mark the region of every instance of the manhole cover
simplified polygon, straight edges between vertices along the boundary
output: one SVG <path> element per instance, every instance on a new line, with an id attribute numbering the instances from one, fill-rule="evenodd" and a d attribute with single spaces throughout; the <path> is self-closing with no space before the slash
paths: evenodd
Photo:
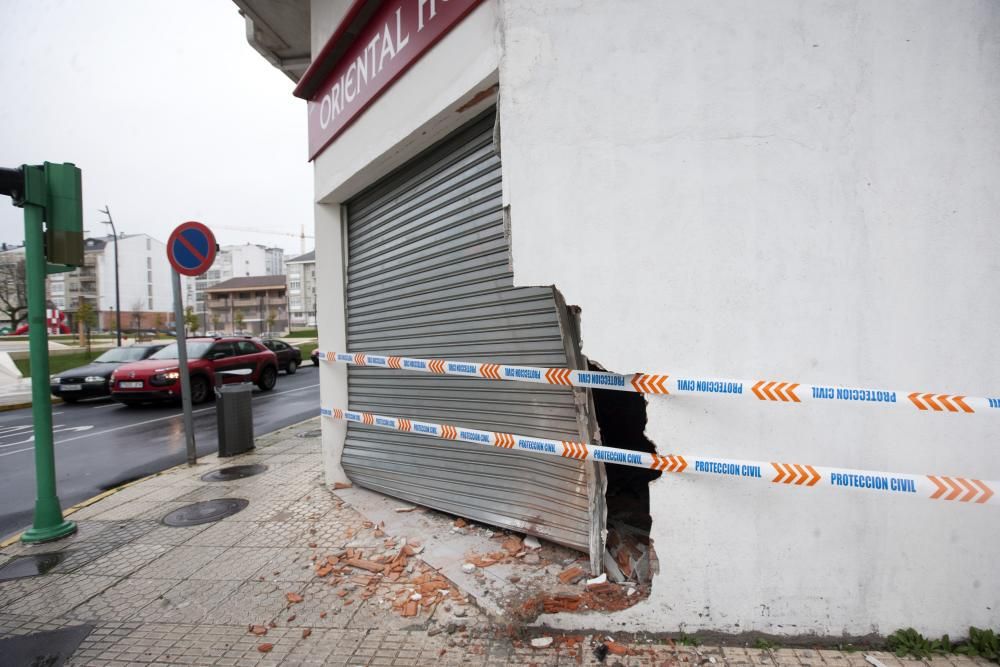
<path id="1" fill-rule="evenodd" d="M 0 568 L 0 581 L 10 580 L 41 575 L 47 573 L 63 561 L 64 553 L 44 553 L 17 558 Z"/>
<path id="2" fill-rule="evenodd" d="M 305 431 L 297 433 L 297 437 L 302 438 L 314 438 L 319 437 L 323 434 L 321 429 L 315 429 L 313 430 Z"/>
<path id="3" fill-rule="evenodd" d="M 194 503 L 180 508 L 166 515 L 161 521 L 166 525 L 176 527 L 184 527 L 217 521 L 228 516 L 235 514 L 243 509 L 249 504 L 249 500 L 238 498 L 224 498 Z"/>
<path id="4" fill-rule="evenodd" d="M 260 464 L 249 464 L 245 465 L 231 466 L 223 468 L 207 473 L 201 477 L 202 481 L 212 482 L 219 481 L 229 481 L 236 480 L 256 475 L 262 473 L 268 469 L 266 465 Z"/>
<path id="5" fill-rule="evenodd" d="M 80 625 L 61 629 L 26 635 L 8 637 L 0 640 L 0 654 L 3 658 L 3 665 L 27 665 L 43 667 L 60 667 L 71 657 L 93 628 L 93 625 Z"/>

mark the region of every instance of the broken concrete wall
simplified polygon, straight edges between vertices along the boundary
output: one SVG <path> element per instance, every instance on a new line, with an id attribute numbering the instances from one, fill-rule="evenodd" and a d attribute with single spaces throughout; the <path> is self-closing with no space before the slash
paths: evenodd
<path id="1" fill-rule="evenodd" d="M 554 284 L 581 310 L 583 352 L 612 369 L 771 379 L 996 395 L 1000 356 L 991 352 L 1000 322 L 997 213 L 1000 208 L 1000 10 L 991 2 L 738 2 L 594 3 L 503 0 L 501 11 L 500 115 L 506 204 L 510 204 L 515 282 L 520 285 Z M 657 630 L 762 631 L 777 634 L 864 634 L 911 626 L 930 634 L 964 635 L 969 625 L 995 626 L 1000 596 L 995 508 L 802 488 L 771 487 L 666 474 L 651 485 L 652 531 L 661 567 L 648 602 L 624 612 L 589 618 L 587 624 Z M 995 415 L 928 414 L 846 403 L 789 406 L 686 396 L 651 398 L 647 434 L 659 451 L 909 472 L 936 472 L 999 479 Z"/>

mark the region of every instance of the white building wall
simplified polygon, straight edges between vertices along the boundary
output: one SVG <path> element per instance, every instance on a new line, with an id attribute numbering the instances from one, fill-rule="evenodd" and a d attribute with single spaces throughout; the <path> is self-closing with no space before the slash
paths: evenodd
<path id="1" fill-rule="evenodd" d="M 582 312 L 583 352 L 609 369 L 890 387 L 997 396 L 1000 356 L 993 351 L 1000 322 L 1000 235 L 996 222 L 1000 199 L 1000 10 L 989 1 L 774 2 L 564 3 L 503 0 L 500 109 L 505 197 L 511 208 L 515 281 L 522 285 L 555 284 Z M 581 622 L 590 627 L 834 635 L 886 633 L 907 625 L 932 635 L 964 636 L 969 626 L 995 627 L 1000 617 L 1000 516 L 990 507 L 666 475 L 651 485 L 653 535 L 661 566 L 648 601 L 622 613 L 592 615 Z M 999 415 L 930 414 L 851 404 L 755 404 L 710 397 L 652 397 L 647 434 L 664 453 L 791 461 L 889 471 L 934 472 L 1000 479 L 996 447 Z"/>
<path id="2" fill-rule="evenodd" d="M 173 312 L 173 297 L 170 266 L 166 256 L 165 244 L 144 234 L 138 234 L 118 238 L 120 302 L 123 327 L 128 326 L 125 313 L 132 311 L 133 304 L 141 300 L 144 312 Z M 116 294 L 115 289 L 115 242 L 109 237 L 107 244 L 96 260 L 99 310 L 110 311 L 115 309 Z"/>

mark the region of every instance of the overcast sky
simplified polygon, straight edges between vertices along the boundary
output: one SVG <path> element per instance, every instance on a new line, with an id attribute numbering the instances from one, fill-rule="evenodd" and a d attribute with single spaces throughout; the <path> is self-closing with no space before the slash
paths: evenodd
<path id="1" fill-rule="evenodd" d="M 84 228 L 96 236 L 108 230 L 98 209 L 109 205 L 119 233 L 147 233 L 163 242 L 178 223 L 196 219 L 214 228 L 220 244 L 253 242 L 284 247 L 291 254 L 298 254 L 300 224 L 312 235 L 312 178 L 307 156 L 305 102 L 291 96 L 292 81 L 264 60 L 246 41 L 244 23 L 235 5 L 227 0 L 175 0 L 166 3 L 145 0 L 0 0 L 0 167 L 15 167 L 23 163 L 72 162 L 83 170 Z M 0 196 L 0 241 L 20 243 L 24 236 L 22 211 Z M 287 236 L 224 230 L 223 226 L 287 232 Z"/>

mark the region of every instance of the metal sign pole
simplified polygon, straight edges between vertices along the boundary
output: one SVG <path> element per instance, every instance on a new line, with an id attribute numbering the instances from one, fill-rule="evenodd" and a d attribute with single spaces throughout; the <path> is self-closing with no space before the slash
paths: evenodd
<path id="1" fill-rule="evenodd" d="M 191 395 L 190 377 L 187 359 L 186 340 L 186 331 L 181 294 L 181 285 L 179 272 L 172 269 L 172 277 L 174 297 L 175 328 L 177 336 L 179 370 L 181 386 L 181 394 L 184 424 L 186 439 L 187 462 L 192 465 L 196 464 L 196 452 Z"/>

